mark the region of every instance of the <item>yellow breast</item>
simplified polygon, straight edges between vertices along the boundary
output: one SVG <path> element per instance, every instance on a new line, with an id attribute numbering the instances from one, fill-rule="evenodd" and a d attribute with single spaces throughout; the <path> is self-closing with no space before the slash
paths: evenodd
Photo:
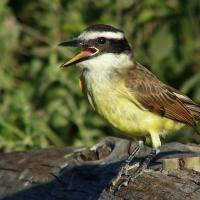
<path id="1" fill-rule="evenodd" d="M 123 81 L 116 78 L 106 78 L 101 80 L 97 77 L 88 74 L 81 78 L 82 87 L 84 92 L 87 96 L 92 107 L 111 124 L 116 128 L 122 131 L 122 132 L 130 134 L 134 136 L 138 136 L 145 135 L 149 133 L 163 134 L 169 131 L 176 130 L 182 127 L 183 125 L 174 121 L 160 116 L 156 114 L 150 112 L 141 106 L 140 104 L 129 91 L 125 86 Z"/>

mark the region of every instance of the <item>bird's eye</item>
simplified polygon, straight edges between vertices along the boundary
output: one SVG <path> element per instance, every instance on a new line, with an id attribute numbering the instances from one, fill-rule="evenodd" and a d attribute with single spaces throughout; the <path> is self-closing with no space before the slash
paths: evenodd
<path id="1" fill-rule="evenodd" d="M 106 42 L 106 38 L 102 37 L 99 37 L 101 38 L 97 38 L 99 39 L 97 40 L 99 44 L 104 44 Z"/>

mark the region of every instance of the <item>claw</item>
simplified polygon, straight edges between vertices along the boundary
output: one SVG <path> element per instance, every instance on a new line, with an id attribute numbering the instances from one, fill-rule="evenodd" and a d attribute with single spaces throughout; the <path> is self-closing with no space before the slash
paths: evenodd
<path id="1" fill-rule="evenodd" d="M 125 162 L 122 166 L 117 176 L 113 179 L 109 188 L 110 193 L 111 192 L 114 192 L 119 191 L 122 187 L 126 187 L 128 186 L 130 182 L 134 182 L 135 179 L 145 171 L 145 169 L 147 169 L 150 163 L 155 157 L 157 154 L 158 153 L 154 150 L 146 157 L 143 163 L 138 166 L 134 172 L 130 175 L 128 175 L 128 171 L 134 167 L 130 165 L 130 164 L 132 160 L 136 154 L 136 153 L 141 149 L 137 146 Z M 114 187 L 118 184 L 117 189 L 114 189 Z M 120 184 L 119 181 L 122 180 L 122 181 Z M 135 165 L 134 166 L 135 168 Z"/>
<path id="2" fill-rule="evenodd" d="M 133 159 L 135 156 L 140 150 L 141 146 L 139 145 L 138 144 L 135 148 L 124 163 L 118 173 L 116 177 L 112 180 L 111 185 L 110 187 L 114 187 L 119 181 L 122 177 L 127 176 L 128 172 L 130 168 L 130 164 Z"/>

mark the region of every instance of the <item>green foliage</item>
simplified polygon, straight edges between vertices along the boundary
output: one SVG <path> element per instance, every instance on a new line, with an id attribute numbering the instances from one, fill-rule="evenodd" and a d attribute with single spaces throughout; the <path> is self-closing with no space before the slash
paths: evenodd
<path id="1" fill-rule="evenodd" d="M 78 80 L 79 72 L 75 69 L 59 69 L 60 65 L 75 53 L 73 49 L 65 49 L 57 48 L 58 43 L 72 38 L 78 35 L 84 28 L 93 23 L 104 23 L 114 25 L 123 29 L 132 44 L 134 54 L 138 61 L 147 66 L 165 82 L 183 91 L 200 104 L 200 7 L 199 0 L 187 1 L 156 0 L 113 1 L 105 0 L 99 1 L 85 0 L 81 1 L 49 0 L 28 1 L 22 0 L 0 0 L 0 7 L 0 114 L 0 151 L 23 150 L 41 147 L 66 145 L 90 145 L 106 134 L 111 134 L 115 132 L 91 109 L 86 99 L 81 93 L 78 86 Z"/>

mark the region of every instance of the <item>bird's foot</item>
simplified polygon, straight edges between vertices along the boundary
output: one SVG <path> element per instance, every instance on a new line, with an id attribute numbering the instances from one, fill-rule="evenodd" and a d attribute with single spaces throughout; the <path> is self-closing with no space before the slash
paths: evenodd
<path id="1" fill-rule="evenodd" d="M 120 191 L 121 186 L 127 186 L 126 184 L 130 175 L 128 175 L 128 171 L 132 169 L 133 166 L 131 165 L 127 165 L 127 164 L 122 167 L 117 175 L 112 181 L 108 189 L 110 190 L 108 191 L 112 191 L 117 190 L 115 188 L 117 188 L 118 191 L 119 189 Z"/>
<path id="2" fill-rule="evenodd" d="M 108 189 L 111 193 L 112 190 L 113 192 L 116 185 L 121 185 L 120 182 L 122 182 L 122 185 L 124 181 L 125 183 L 128 177 L 128 171 L 134 166 L 130 165 L 130 164 L 135 156 L 140 150 L 142 147 L 143 149 L 143 145 L 142 143 L 138 143 L 140 144 L 136 146 L 129 156 L 122 165 L 116 177 L 115 176 L 111 183 Z"/>
<path id="3" fill-rule="evenodd" d="M 130 182 L 134 182 L 135 179 L 145 171 L 147 170 L 149 165 L 151 162 L 155 157 L 157 153 L 154 149 L 145 159 L 138 167 L 134 164 L 135 165 L 130 165 L 130 162 L 127 162 L 127 161 L 129 158 L 127 159 L 125 163 L 120 170 L 118 174 L 113 180 L 109 188 L 109 191 L 111 192 L 115 191 L 114 192 L 118 191 L 123 187 L 124 187 L 128 186 Z M 129 171 L 132 171 L 131 174 L 128 174 Z M 133 168 L 136 168 L 133 172 L 132 170 Z"/>

